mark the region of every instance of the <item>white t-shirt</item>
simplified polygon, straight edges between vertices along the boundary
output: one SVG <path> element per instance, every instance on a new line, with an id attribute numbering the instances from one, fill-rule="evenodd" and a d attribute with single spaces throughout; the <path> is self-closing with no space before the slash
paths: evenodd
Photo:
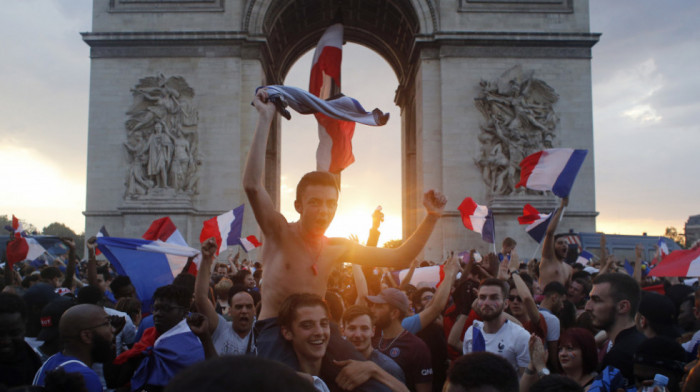
<path id="1" fill-rule="evenodd" d="M 557 316 L 553 315 L 548 309 L 543 308 L 539 308 L 540 313 L 544 318 L 547 325 L 547 336 L 546 338 L 547 342 L 558 341 L 560 336 L 560 321 Z"/>
<path id="2" fill-rule="evenodd" d="M 244 355 L 249 352 L 255 353 L 256 349 L 253 334 L 253 327 L 251 330 L 246 336 L 242 338 L 233 330 L 231 321 L 227 321 L 223 316 L 218 315 L 219 321 L 216 329 L 212 335 L 213 344 L 216 350 L 219 355 Z"/>
<path id="3" fill-rule="evenodd" d="M 506 320 L 502 327 L 494 334 L 485 333 L 483 330 L 483 321 L 474 321 L 473 325 L 469 327 L 465 334 L 463 344 L 463 353 L 467 354 L 472 352 L 472 342 L 474 335 L 474 328 L 478 328 L 481 332 L 485 341 L 485 351 L 493 353 L 503 357 L 511 363 L 516 370 L 520 367 L 526 368 L 529 364 L 530 360 L 528 344 L 530 336 L 529 332 L 520 326 Z"/>

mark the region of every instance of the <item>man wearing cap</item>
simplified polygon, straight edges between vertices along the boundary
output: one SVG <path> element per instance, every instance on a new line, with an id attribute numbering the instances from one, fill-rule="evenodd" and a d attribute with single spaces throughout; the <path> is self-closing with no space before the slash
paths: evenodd
<path id="1" fill-rule="evenodd" d="M 659 336 L 671 339 L 677 339 L 680 335 L 680 327 L 676 325 L 675 307 L 673 301 L 669 298 L 663 295 L 652 292 L 643 292 L 640 302 L 638 312 L 635 317 L 635 323 L 638 330 L 648 338 Z"/>
<path id="2" fill-rule="evenodd" d="M 374 316 L 376 326 L 381 332 L 373 338 L 373 345 L 375 349 L 393 359 L 403 370 L 406 380 L 407 387 L 412 391 L 426 392 L 432 389 L 433 372 L 429 348 L 422 340 L 403 328 L 401 322 L 409 311 L 409 302 L 407 296 L 401 291 L 395 288 L 383 289 L 377 296 L 367 296 Z"/>
<path id="3" fill-rule="evenodd" d="M 41 325 L 41 329 L 36 339 L 44 343 L 40 346 L 35 350 L 40 357 L 43 364 L 50 357 L 60 351 L 61 345 L 59 337 L 59 323 L 63 313 L 76 304 L 71 298 L 61 297 L 53 300 L 46 305 L 42 310 L 40 319 Z"/>

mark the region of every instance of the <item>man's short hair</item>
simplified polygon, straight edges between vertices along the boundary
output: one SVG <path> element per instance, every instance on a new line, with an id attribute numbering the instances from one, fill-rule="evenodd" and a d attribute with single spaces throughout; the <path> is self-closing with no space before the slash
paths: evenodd
<path id="1" fill-rule="evenodd" d="M 330 314 L 329 310 L 324 300 L 319 295 L 308 293 L 296 293 L 298 294 L 293 294 L 286 298 L 280 307 L 278 318 L 278 325 L 291 329 L 292 325 L 296 318 L 297 309 L 301 307 L 310 307 L 319 306 L 323 308 L 328 316 Z"/>
<path id="2" fill-rule="evenodd" d="M 451 384 L 460 386 L 467 391 L 478 388 L 485 387 L 491 387 L 495 390 L 503 392 L 519 392 L 519 386 L 518 376 L 514 368 L 505 358 L 489 352 L 475 352 L 464 355 L 453 362 L 448 372 L 447 378 Z"/>
<path id="3" fill-rule="evenodd" d="M 129 277 L 125 275 L 121 275 L 116 277 L 115 277 L 112 281 L 109 286 L 112 292 L 112 293 L 116 293 L 123 288 L 127 287 L 132 284 L 132 283 Z"/>
<path id="4" fill-rule="evenodd" d="M 489 286 L 495 286 L 500 287 L 504 299 L 508 297 L 510 288 L 507 282 L 503 280 L 496 278 L 488 278 L 481 281 L 480 287 Z"/>
<path id="5" fill-rule="evenodd" d="M 631 305 L 631 310 L 629 316 L 634 316 L 638 309 L 640 301 L 641 289 L 637 281 L 627 274 L 621 273 L 604 273 L 606 274 L 599 275 L 593 280 L 593 284 L 596 285 L 607 283 L 610 285 L 610 294 L 616 303 L 627 299 Z"/>
<path id="6" fill-rule="evenodd" d="M 153 303 L 158 299 L 171 301 L 175 302 L 178 306 L 189 309 L 191 304 L 192 294 L 184 287 L 172 284 L 171 285 L 167 285 L 157 288 L 153 295 Z"/>
<path id="7" fill-rule="evenodd" d="M 552 294 L 566 295 L 566 289 L 563 284 L 557 281 L 552 281 L 545 286 L 542 292 L 543 296 L 548 296 Z"/>
<path id="8" fill-rule="evenodd" d="M 97 268 L 97 275 L 102 275 L 104 281 L 109 281 L 112 277 L 108 267 L 104 266 Z"/>
<path id="9" fill-rule="evenodd" d="M 188 273 L 179 273 L 174 279 L 172 284 L 183 287 L 187 290 L 191 297 L 194 294 L 196 277 Z"/>
<path id="10" fill-rule="evenodd" d="M 245 292 L 249 294 L 253 299 L 256 306 L 260 302 L 261 298 L 260 293 L 256 290 L 252 288 L 242 285 L 234 285 L 229 289 L 228 294 L 228 302 L 230 306 L 231 304 L 232 297 L 241 292 Z"/>
<path id="11" fill-rule="evenodd" d="M 373 326 L 374 322 L 374 318 L 372 313 L 369 307 L 361 305 L 353 305 L 348 307 L 344 313 L 342 317 L 343 324 L 345 325 L 358 317 L 365 315 L 369 316 L 369 317 Z"/>
<path id="12" fill-rule="evenodd" d="M 7 314 L 20 313 L 22 320 L 27 320 L 27 308 L 25 303 L 23 299 L 16 294 L 6 293 L 0 293 L 0 314 Z"/>
<path id="13" fill-rule="evenodd" d="M 514 247 L 518 244 L 517 243 L 514 239 L 510 237 L 507 237 L 503 240 L 502 245 L 504 247 Z"/>
<path id="14" fill-rule="evenodd" d="M 431 292 L 434 294 L 436 291 L 436 289 L 432 287 L 421 287 L 414 292 L 411 297 L 414 307 L 416 307 L 416 305 L 420 305 L 422 295 L 426 292 Z"/>
<path id="15" fill-rule="evenodd" d="M 248 275 L 252 274 L 250 270 L 242 269 L 237 272 L 232 278 L 234 285 L 244 285 L 245 283 L 245 279 Z"/>
<path id="16" fill-rule="evenodd" d="M 339 194 L 339 187 L 335 177 L 331 173 L 327 172 L 318 171 L 314 171 L 306 174 L 302 177 L 297 186 L 296 191 L 296 200 L 301 202 L 303 194 L 307 187 L 315 185 L 328 186 L 335 188 Z"/>
<path id="17" fill-rule="evenodd" d="M 41 279 L 46 280 L 51 280 L 55 278 L 59 278 L 63 276 L 63 275 L 60 270 L 56 267 L 51 266 L 45 268 L 41 270 L 40 275 Z"/>
<path id="18" fill-rule="evenodd" d="M 561 238 L 566 237 L 570 234 L 567 233 L 559 233 L 554 235 L 554 242 Z M 568 244 L 568 239 L 567 242 Z"/>
<path id="19" fill-rule="evenodd" d="M 85 286 L 78 291 L 77 300 L 77 304 L 98 304 L 104 299 L 104 295 L 100 289 L 95 286 L 89 285 Z"/>
<path id="20" fill-rule="evenodd" d="M 126 313 L 133 319 L 141 312 L 142 306 L 141 301 L 136 298 L 130 297 L 125 297 L 120 299 L 115 306 L 116 310 Z"/>

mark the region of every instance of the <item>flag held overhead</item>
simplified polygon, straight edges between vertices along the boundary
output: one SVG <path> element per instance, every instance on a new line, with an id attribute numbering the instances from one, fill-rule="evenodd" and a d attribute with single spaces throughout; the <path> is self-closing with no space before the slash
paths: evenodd
<path id="1" fill-rule="evenodd" d="M 217 250 L 216 255 L 225 250 L 230 246 L 236 245 L 240 244 L 244 210 L 244 203 L 238 207 L 223 214 L 205 221 L 200 235 L 200 242 L 203 242 L 212 237 L 216 240 L 217 246 Z"/>
<path id="2" fill-rule="evenodd" d="M 468 229 L 476 232 L 482 234 L 482 239 L 489 243 L 494 243 L 494 220 L 491 210 L 486 206 L 479 205 L 470 197 L 466 197 L 458 208 L 460 212 L 463 224 Z"/>
<path id="3" fill-rule="evenodd" d="M 587 154 L 587 150 L 577 150 L 569 148 L 559 148 L 557 149 L 547 149 L 528 156 L 520 163 L 521 173 L 520 180 L 516 186 L 517 187 L 525 186 L 529 189 L 543 191 L 551 191 L 557 196 L 562 198 L 568 197 L 576 177 L 583 163 Z"/>

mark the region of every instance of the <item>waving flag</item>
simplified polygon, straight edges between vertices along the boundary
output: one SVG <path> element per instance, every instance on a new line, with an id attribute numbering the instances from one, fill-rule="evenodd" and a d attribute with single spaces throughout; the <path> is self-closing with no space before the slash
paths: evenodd
<path id="1" fill-rule="evenodd" d="M 154 241 L 159 240 L 164 242 L 187 247 L 187 243 L 175 225 L 169 217 L 164 217 L 153 221 L 153 222 L 141 238 Z"/>
<path id="2" fill-rule="evenodd" d="M 209 238 L 214 237 L 218 246 L 216 255 L 227 249 L 229 245 L 239 245 L 241 236 L 244 210 L 244 203 L 238 207 L 223 214 L 205 221 L 200 236 L 200 242 L 204 242 Z"/>
<path id="3" fill-rule="evenodd" d="M 420 282 L 426 283 L 434 287 L 439 287 L 445 277 L 444 270 L 444 265 L 437 265 L 433 266 L 421 267 L 415 268 L 414 272 L 409 283 L 414 286 L 417 286 Z M 398 285 L 405 279 L 410 269 L 403 269 L 403 270 L 391 272 Z"/>
<path id="4" fill-rule="evenodd" d="M 240 244 L 246 252 L 247 253 L 252 250 L 261 246 L 262 246 L 262 244 L 254 235 L 250 235 L 250 236 L 240 238 Z"/>
<path id="5" fill-rule="evenodd" d="M 541 243 L 545 236 L 548 227 L 556 211 L 556 208 L 552 213 L 544 215 L 540 214 L 540 218 L 539 218 L 526 227 L 527 234 L 531 236 L 536 242 Z"/>
<path id="6" fill-rule="evenodd" d="M 520 181 L 515 187 L 525 186 L 529 189 L 543 191 L 551 191 L 556 195 L 563 198 L 568 197 L 579 170 L 587 154 L 587 150 L 576 150 L 569 148 L 561 148 L 557 149 L 547 149 L 536 153 L 524 158 L 520 164 L 521 172 Z"/>
<path id="7" fill-rule="evenodd" d="M 29 252 L 29 245 L 23 234 L 23 229 L 20 221 L 13 214 L 12 219 L 12 225 L 11 229 L 13 232 L 13 239 L 7 243 L 6 252 L 6 256 L 11 268 L 16 263 L 25 260 Z"/>
<path id="8" fill-rule="evenodd" d="M 517 218 L 520 225 L 531 224 L 540 219 L 545 215 L 539 213 L 537 209 L 530 204 L 526 204 L 523 208 L 523 215 Z"/>
<path id="9" fill-rule="evenodd" d="M 477 205 L 471 197 L 466 197 L 458 208 L 461 214 L 462 221 L 465 227 L 468 229 L 482 234 L 482 239 L 487 242 L 494 243 L 494 219 L 491 211 L 487 206 Z"/>
<path id="10" fill-rule="evenodd" d="M 336 23 L 327 28 L 317 44 L 312 63 L 309 86 L 310 93 L 324 100 L 339 95 L 341 88 L 341 71 L 343 36 L 343 27 L 342 23 Z M 314 113 L 318 123 L 319 144 L 316 152 L 317 170 L 338 173 L 354 162 L 354 156 L 352 152 L 352 139 L 356 123 L 349 121 L 337 120 L 320 113 Z"/>
<path id="11" fill-rule="evenodd" d="M 658 250 L 656 251 L 658 252 L 657 257 L 662 259 L 670 253 L 667 245 L 663 239 L 663 238 L 659 237 L 659 239 L 657 243 Z"/>
<path id="12" fill-rule="evenodd" d="M 589 252 L 584 250 L 579 255 L 576 261 L 574 262 L 577 263 L 584 265 L 582 266 L 587 266 L 591 261 L 594 255 Z"/>
<path id="13" fill-rule="evenodd" d="M 98 247 L 120 275 L 125 275 L 129 276 L 143 305 L 143 309 L 150 310 L 152 303 L 152 295 L 158 287 L 171 284 L 174 278 L 183 270 L 189 258 L 197 256 L 200 252 L 193 248 L 165 242 L 140 239 L 109 237 L 99 237 L 97 241 Z"/>
<path id="14" fill-rule="evenodd" d="M 666 277 L 700 277 L 700 246 L 694 247 L 696 248 L 685 250 L 677 250 L 670 253 L 649 272 L 649 276 Z"/>
<path id="15" fill-rule="evenodd" d="M 96 238 L 103 237 L 109 237 L 109 235 L 107 231 L 105 226 L 103 225 L 99 230 L 96 235 Z M 101 252 L 98 247 L 98 249 L 95 250 L 95 254 L 96 256 L 101 254 Z"/>

